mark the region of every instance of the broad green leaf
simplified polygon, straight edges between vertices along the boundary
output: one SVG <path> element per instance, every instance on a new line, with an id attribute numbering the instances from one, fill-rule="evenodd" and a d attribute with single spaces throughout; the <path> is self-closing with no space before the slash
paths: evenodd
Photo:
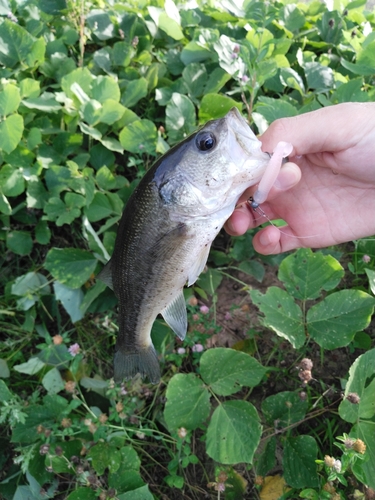
<path id="1" fill-rule="evenodd" d="M 99 186 L 100 187 L 105 190 L 110 190 L 116 188 L 117 183 L 116 182 L 116 178 L 106 165 L 105 167 L 105 165 L 99 169 L 96 175 L 96 180 Z"/>
<path id="2" fill-rule="evenodd" d="M 114 211 L 112 206 L 108 197 L 105 193 L 96 192 L 93 200 L 89 207 L 86 210 L 86 214 L 90 222 L 95 222 L 113 215 Z"/>
<path id="3" fill-rule="evenodd" d="M 279 118 L 296 116 L 298 114 L 297 110 L 293 105 L 288 102 L 281 99 L 277 99 L 264 96 L 260 96 L 255 107 L 256 112 L 261 114 L 266 119 L 269 124 L 275 120 Z"/>
<path id="4" fill-rule="evenodd" d="M 226 115 L 231 108 L 236 107 L 240 111 L 242 111 L 242 105 L 231 98 L 227 96 L 219 94 L 209 93 L 211 94 L 205 94 L 202 99 L 199 111 L 199 122 L 202 123 L 212 119 L 216 119 L 221 118 Z"/>
<path id="5" fill-rule="evenodd" d="M 95 491 L 90 489 L 86 487 L 79 487 L 76 489 L 66 497 L 66 500 L 96 500 L 97 498 Z"/>
<path id="6" fill-rule="evenodd" d="M 194 105 L 188 97 L 178 93 L 173 93 L 171 99 L 166 108 L 166 124 L 169 140 L 174 143 L 184 139 L 196 129 L 196 117 Z"/>
<path id="7" fill-rule="evenodd" d="M 73 84 L 79 85 L 86 94 L 90 95 L 91 84 L 93 77 L 88 68 L 84 67 L 85 68 L 78 68 L 74 70 L 70 73 L 64 76 L 61 81 L 61 85 L 62 89 L 68 97 L 73 98 L 75 93 L 71 90 Z"/>
<path id="8" fill-rule="evenodd" d="M 24 78 L 20 81 L 19 85 L 21 98 L 23 99 L 27 97 L 34 98 L 39 96 L 40 92 L 40 82 L 34 79 L 30 78 Z"/>
<path id="9" fill-rule="evenodd" d="M 372 293 L 375 295 L 375 271 L 370 269 L 367 269 L 366 267 L 365 271 L 367 275 L 369 281 L 369 285 Z"/>
<path id="10" fill-rule="evenodd" d="M 53 285 L 54 290 L 55 294 L 57 300 L 61 301 L 62 305 L 69 315 L 73 324 L 83 318 L 83 314 L 80 308 L 83 300 L 84 295 L 81 289 L 73 289 L 63 284 L 56 280 Z"/>
<path id="11" fill-rule="evenodd" d="M 30 232 L 26 231 L 11 231 L 7 233 L 6 242 L 7 248 L 13 252 L 18 255 L 26 255 L 30 254 L 31 250 L 32 250 L 33 244 L 32 238 Z"/>
<path id="12" fill-rule="evenodd" d="M 13 366 L 13 369 L 20 373 L 28 374 L 29 375 L 33 375 L 39 372 L 45 365 L 45 363 L 38 358 L 34 357 L 31 357 L 27 362 L 16 365 Z"/>
<path id="13" fill-rule="evenodd" d="M 96 258 L 88 251 L 72 248 L 66 248 L 62 249 L 56 248 L 51 248 L 47 255 L 44 267 L 50 272 L 55 279 L 69 287 L 74 289 L 80 287 L 89 280 L 95 269 L 97 264 Z"/>
<path id="14" fill-rule="evenodd" d="M 48 281 L 46 277 L 40 273 L 34 272 L 29 272 L 21 276 L 17 277 L 14 283 L 11 288 L 12 294 L 19 296 L 29 296 L 33 294 L 46 294 L 50 293 L 50 287 Z"/>
<path id="15" fill-rule="evenodd" d="M 111 445 L 111 442 L 107 443 L 98 441 L 95 445 L 91 447 L 87 455 L 88 458 L 91 459 L 92 466 L 99 475 L 104 474 L 106 468 L 114 472 L 118 470 L 121 464 L 122 457 L 120 451 L 115 446 Z"/>
<path id="16" fill-rule="evenodd" d="M 341 84 L 337 89 L 332 95 L 331 100 L 334 104 L 346 102 L 366 102 L 370 99 L 367 93 L 363 91 L 363 84 L 364 86 L 363 78 L 356 78 L 345 83 Z"/>
<path id="17" fill-rule="evenodd" d="M 168 427 L 171 430 L 175 430 L 181 427 L 188 429 L 195 429 L 204 423 L 208 417 L 210 410 L 210 395 L 203 383 L 194 373 L 188 374 L 177 374 L 172 377 L 168 384 L 166 395 L 167 400 L 164 412 L 164 417 Z"/>
<path id="18" fill-rule="evenodd" d="M 326 349 L 334 349 L 348 345 L 354 337 L 355 333 L 367 327 L 371 319 L 374 309 L 375 299 L 364 292 L 356 289 L 349 290 L 341 290 L 326 297 L 324 300 L 310 308 L 307 314 L 307 327 L 309 335 L 322 347 Z"/>
<path id="19" fill-rule="evenodd" d="M 9 116 L 0 123 L 0 148 L 4 151 L 9 154 L 16 148 L 19 143 L 21 139 L 24 128 L 24 124 L 23 117 L 17 114 L 14 114 Z"/>
<path id="20" fill-rule="evenodd" d="M 211 94 L 215 94 L 220 91 L 225 84 L 230 80 L 231 76 L 224 70 L 219 67 L 213 70 L 210 74 L 204 90 L 204 95 Z"/>
<path id="21" fill-rule="evenodd" d="M 150 491 L 148 485 L 145 485 L 141 487 L 131 491 L 118 495 L 118 500 L 154 500 L 154 496 L 153 495 Z"/>
<path id="22" fill-rule="evenodd" d="M 203 379 L 217 395 L 226 396 L 238 392 L 243 386 L 252 387 L 258 385 L 267 371 L 259 362 L 247 354 L 242 352 L 227 348 L 217 348 L 206 351 L 202 356 L 200 362 L 200 373 Z"/>
<path id="23" fill-rule="evenodd" d="M 35 229 L 35 238 L 38 243 L 44 245 L 48 244 L 51 238 L 51 230 L 49 229 L 47 221 L 41 220 L 40 220 L 36 226 Z"/>
<path id="24" fill-rule="evenodd" d="M 92 9 L 86 16 L 86 21 L 95 36 L 101 40 L 107 40 L 113 37 L 115 32 L 115 28 L 107 12 L 97 9 Z"/>
<path id="25" fill-rule="evenodd" d="M 0 378 L 8 378 L 10 375 L 10 371 L 6 360 L 1 358 L 0 359 Z M 0 401 L 4 401 L 1 396 L 1 386 L 0 389 Z"/>
<path id="26" fill-rule="evenodd" d="M 370 488 L 375 489 L 375 479 L 374 475 L 375 463 L 375 451 L 374 428 L 374 422 L 373 421 L 360 421 L 356 426 L 355 424 L 350 432 L 350 436 L 362 440 L 366 445 L 366 450 L 365 455 L 368 460 L 362 461 L 358 461 L 353 468 L 354 475 L 363 483 L 367 484 Z M 365 480 L 363 480 L 363 473 L 365 476 Z M 373 398 L 373 393 L 371 397 Z"/>
<path id="27" fill-rule="evenodd" d="M 81 109 L 82 115 L 85 122 L 90 126 L 94 126 L 100 122 L 100 118 L 102 113 L 102 106 L 97 100 L 91 99 L 83 105 Z"/>
<path id="28" fill-rule="evenodd" d="M 268 397 L 262 402 L 262 411 L 265 418 L 270 425 L 275 425 L 275 421 L 277 421 L 277 428 L 281 428 L 286 427 L 303 419 L 307 410 L 307 402 L 302 400 L 296 392 L 285 391 Z"/>
<path id="29" fill-rule="evenodd" d="M 132 491 L 143 486 L 144 482 L 141 477 L 139 471 L 141 463 L 136 451 L 130 446 L 125 446 L 120 449 L 121 455 L 121 463 L 119 468 L 115 471 L 109 471 L 108 478 L 108 484 L 110 487 L 122 492 Z"/>
<path id="30" fill-rule="evenodd" d="M 253 290 L 249 292 L 254 303 L 264 315 L 263 321 L 264 325 L 272 329 L 280 336 L 287 339 L 296 349 L 301 348 L 306 339 L 306 336 L 303 323 L 302 311 L 289 294 L 283 290 L 277 287 L 269 287 L 267 291 L 263 296 L 258 290 Z"/>
<path id="31" fill-rule="evenodd" d="M 201 62 L 205 61 L 214 57 L 214 52 L 203 46 L 194 41 L 190 41 L 192 42 L 187 43 L 182 50 L 180 58 L 185 65 L 195 62 Z"/>
<path id="32" fill-rule="evenodd" d="M 330 255 L 324 255 L 320 252 L 314 252 L 310 249 L 299 249 L 298 251 L 290 255 L 283 260 L 279 267 L 278 277 L 284 284 L 288 292 L 296 298 L 303 300 L 310 300 L 318 298 L 322 290 L 328 291 L 334 289 L 339 283 L 344 275 L 344 270 L 338 261 Z"/>
<path id="33" fill-rule="evenodd" d="M 27 146 L 29 150 L 32 150 L 37 146 L 42 143 L 42 135 L 39 128 L 33 127 L 32 127 L 29 132 L 27 139 Z"/>
<path id="34" fill-rule="evenodd" d="M 18 108 L 21 101 L 20 92 L 18 87 L 12 84 L 6 84 L 0 94 L 0 115 L 5 116 L 15 112 Z"/>
<path id="35" fill-rule="evenodd" d="M 165 32 L 167 35 L 176 40 L 181 40 L 184 36 L 180 26 L 175 20 L 168 16 L 166 12 L 161 9 L 156 7 L 150 6 L 148 9 L 150 15 L 157 27 Z"/>
<path id="36" fill-rule="evenodd" d="M 41 10 L 46 13 L 52 15 L 57 15 L 61 14 L 60 10 L 61 11 L 67 8 L 66 0 L 39 0 L 38 7 L 39 5 L 40 11 Z"/>
<path id="37" fill-rule="evenodd" d="M 125 107 L 116 101 L 112 99 L 108 99 L 104 101 L 100 117 L 100 122 L 110 125 L 114 124 L 117 121 L 121 119 L 125 112 Z"/>
<path id="38" fill-rule="evenodd" d="M 187 87 L 189 90 L 189 95 L 193 97 L 198 97 L 202 95 L 204 90 L 205 85 L 207 81 L 207 72 L 205 67 L 203 64 L 195 63 L 191 63 L 184 69 L 182 75 Z"/>
<path id="39" fill-rule="evenodd" d="M 35 109 L 46 112 L 55 112 L 59 111 L 62 107 L 60 103 L 56 99 L 54 94 L 49 92 L 45 92 L 41 95 L 36 97 L 31 97 L 27 99 L 23 99 L 22 104 L 30 109 Z"/>
<path id="40" fill-rule="evenodd" d="M 315 461 L 317 457 L 318 449 L 317 443 L 313 437 L 305 435 L 301 435 L 296 437 L 287 437 L 285 444 L 283 458 L 283 465 L 284 477 L 288 485 L 295 488 L 317 487 L 319 483 L 317 468 Z"/>
<path id="41" fill-rule="evenodd" d="M 12 394 L 8 388 L 6 384 L 3 380 L 0 380 L 0 402 L 4 402 L 9 400 L 12 396 Z"/>
<path id="42" fill-rule="evenodd" d="M 112 61 L 115 66 L 120 66 L 125 67 L 129 66 L 131 60 L 134 55 L 134 50 L 132 46 L 127 42 L 119 41 L 121 42 L 117 42 L 113 45 L 112 56 Z"/>
<path id="43" fill-rule="evenodd" d="M 25 183 L 23 175 L 22 170 L 6 163 L 0 170 L 0 183 L 1 189 L 4 195 L 11 197 L 20 195 L 24 191 L 25 187 Z"/>
<path id="44" fill-rule="evenodd" d="M 353 423 L 357 422 L 360 417 L 367 418 L 371 418 L 375 413 L 375 402 L 373 396 L 368 390 L 371 386 L 370 381 L 373 380 L 373 375 L 375 372 L 375 349 L 373 349 L 358 357 L 349 369 L 349 378 L 345 388 L 345 396 L 339 407 L 339 415 L 346 421 Z M 347 398 L 348 394 L 356 394 L 360 399 L 359 403 L 353 403 Z"/>
<path id="45" fill-rule="evenodd" d="M 307 82 L 307 87 L 310 89 L 314 89 L 318 91 L 321 91 L 333 88 L 334 78 L 333 71 L 330 67 L 322 65 L 317 62 L 309 62 L 305 64 L 305 74 Z"/>
<path id="46" fill-rule="evenodd" d="M 9 20 L 5 19 L 0 26 L 0 63 L 9 68 L 13 68 L 18 62 L 24 62 L 31 53 L 35 40 L 23 27 Z"/>
<path id="47" fill-rule="evenodd" d="M 12 212 L 12 208 L 8 200 L 2 192 L 0 192 L 0 212 L 6 215 L 10 215 Z"/>
<path id="48" fill-rule="evenodd" d="M 119 137 L 120 142 L 123 148 L 129 152 L 141 154 L 142 153 L 154 154 L 158 135 L 156 127 L 153 122 L 146 119 L 142 120 L 138 120 L 128 125 L 120 132 Z"/>
<path id="49" fill-rule="evenodd" d="M 102 104 L 108 99 L 115 100 L 113 101 L 119 102 L 121 97 L 120 90 L 119 86 L 117 82 L 113 77 L 100 75 L 92 82 L 91 88 L 92 98 L 98 101 Z"/>
<path id="50" fill-rule="evenodd" d="M 305 22 L 305 17 L 299 8 L 294 4 L 290 4 L 284 6 L 281 10 L 282 18 L 284 22 L 287 29 L 293 32 L 297 31 L 304 26 Z"/>
<path id="51" fill-rule="evenodd" d="M 130 108 L 134 107 L 137 102 L 144 97 L 146 97 L 148 90 L 148 83 L 145 78 L 141 77 L 141 78 L 129 82 L 124 93 L 121 98 L 121 102 L 125 107 Z"/>
<path id="52" fill-rule="evenodd" d="M 60 372 L 57 368 L 53 368 L 45 374 L 42 380 L 42 385 L 46 390 L 48 394 L 56 394 L 64 389 L 65 383 L 61 376 Z"/>
<path id="53" fill-rule="evenodd" d="M 215 410 L 211 418 L 207 431 L 206 452 L 213 460 L 222 464 L 252 463 L 253 457 L 259 443 L 262 429 L 257 412 L 253 405 L 247 401 L 235 400 L 229 400 L 219 405 Z"/>
<path id="54" fill-rule="evenodd" d="M 337 10 L 328 10 L 324 12 L 321 18 L 318 19 L 316 24 L 318 29 L 320 33 L 321 38 L 326 42 L 337 46 L 340 42 L 342 38 L 342 33 L 346 26 L 343 18 Z"/>
<path id="55" fill-rule="evenodd" d="M 266 440 L 266 445 L 259 458 L 257 462 L 257 467 L 256 469 L 258 474 L 262 476 L 266 476 L 269 471 L 275 467 L 276 461 L 276 440 L 275 435 Z"/>

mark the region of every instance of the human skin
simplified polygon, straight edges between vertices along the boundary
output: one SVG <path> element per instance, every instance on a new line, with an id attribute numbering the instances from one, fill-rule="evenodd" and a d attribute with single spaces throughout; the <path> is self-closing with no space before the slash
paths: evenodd
<path id="1" fill-rule="evenodd" d="M 253 239 L 253 244 L 256 251 L 263 254 L 274 254 L 302 247 L 321 248 L 375 234 L 375 103 L 343 103 L 294 117 L 275 120 L 260 138 L 263 151 L 272 152 L 280 141 L 290 142 L 294 147 L 288 162 L 283 167 L 266 201 L 260 206 L 270 219 L 284 219 L 288 224 L 280 229 L 273 226 L 268 226 L 260 230 Z M 242 196 L 236 209 L 226 223 L 225 228 L 229 234 L 240 235 L 248 230 L 264 223 L 265 219 L 251 209 L 245 201 L 255 192 L 256 186 Z"/>

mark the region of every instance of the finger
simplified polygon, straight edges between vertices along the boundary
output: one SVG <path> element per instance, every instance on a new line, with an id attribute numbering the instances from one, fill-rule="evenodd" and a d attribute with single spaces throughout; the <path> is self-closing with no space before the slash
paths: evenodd
<path id="1" fill-rule="evenodd" d="M 256 251 L 264 255 L 278 254 L 304 246 L 301 241 L 293 237 L 293 235 L 288 226 L 283 226 L 282 232 L 276 227 L 271 225 L 264 228 L 255 235 L 253 239 L 253 246 Z"/>
<path id="2" fill-rule="evenodd" d="M 244 234 L 248 230 L 256 226 L 256 222 L 252 213 L 246 206 L 245 204 L 240 204 L 234 211 L 230 218 L 225 222 L 224 228 L 228 234 L 234 236 L 238 236 Z"/>

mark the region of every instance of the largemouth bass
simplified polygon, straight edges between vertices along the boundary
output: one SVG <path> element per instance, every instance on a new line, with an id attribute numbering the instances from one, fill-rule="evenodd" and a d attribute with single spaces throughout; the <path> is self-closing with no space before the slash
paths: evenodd
<path id="1" fill-rule="evenodd" d="M 114 359 L 114 378 L 116 382 L 132 378 L 138 373 L 149 378 L 153 384 L 160 381 L 160 367 L 150 334 L 153 323 L 159 313 L 179 338 L 184 339 L 187 329 L 187 317 L 183 289 L 185 285 L 193 285 L 205 266 L 212 242 L 233 211 L 240 196 L 247 188 L 258 183 L 266 169 L 271 156 L 261 151 L 261 144 L 237 109 L 233 108 L 224 118 L 211 121 L 163 155 L 144 176 L 130 198 L 124 210 L 118 229 L 113 255 L 98 276 L 103 281 L 114 290 L 119 302 L 119 331 Z"/>

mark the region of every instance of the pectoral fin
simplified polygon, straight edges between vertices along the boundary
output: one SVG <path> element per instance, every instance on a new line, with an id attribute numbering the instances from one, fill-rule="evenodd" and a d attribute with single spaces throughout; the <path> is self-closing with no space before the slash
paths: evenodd
<path id="1" fill-rule="evenodd" d="M 166 322 L 178 337 L 182 340 L 185 338 L 187 329 L 187 318 L 186 305 L 182 289 L 178 294 L 172 301 L 172 302 L 161 311 L 162 316 Z"/>
<path id="2" fill-rule="evenodd" d="M 208 246 L 203 247 L 197 258 L 193 264 L 193 266 L 189 269 L 188 280 L 187 278 L 188 283 L 188 287 L 195 283 L 205 266 L 208 258 L 210 249 L 210 245 L 206 245 Z"/>
<path id="3" fill-rule="evenodd" d="M 105 266 L 103 268 L 98 274 L 96 277 L 97 278 L 104 282 L 107 286 L 113 290 L 112 273 L 111 264 L 111 260 L 109 260 Z"/>

